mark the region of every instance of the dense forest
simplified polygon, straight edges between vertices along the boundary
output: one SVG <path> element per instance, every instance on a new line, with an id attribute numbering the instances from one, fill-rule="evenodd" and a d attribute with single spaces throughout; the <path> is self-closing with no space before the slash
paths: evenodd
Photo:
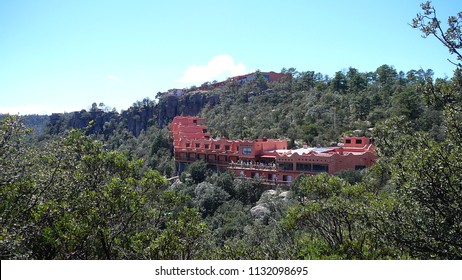
<path id="1" fill-rule="evenodd" d="M 425 3 L 411 25 L 425 35 L 438 38 L 457 60 L 453 77 L 435 78 L 431 69 L 400 71 L 389 65 L 382 65 L 373 72 L 361 72 L 354 68 L 336 72 L 333 77 L 312 71 L 284 68 L 285 78 L 269 84 L 257 70 L 256 78 L 244 84 L 228 81 L 224 86 L 215 88 L 208 82 L 181 95 L 158 93 L 154 100 L 147 98 L 120 113 L 102 103 L 93 103 L 90 108 L 77 112 L 47 116 L 2 116 L 0 123 L 0 201 L 1 221 L 0 259 L 461 259 L 462 252 L 462 56 L 459 52 L 462 47 L 462 12 L 448 19 L 448 28 L 444 30 L 431 3 Z M 250 180 L 235 177 L 230 173 L 214 173 L 201 161 L 190 164 L 185 172 L 177 174 L 168 133 L 168 123 L 177 115 L 199 115 L 207 118 L 207 124 L 214 137 L 257 139 L 264 137 L 289 139 L 290 147 L 328 145 L 345 134 L 364 134 L 374 137 L 379 159 L 373 168 L 357 171 L 344 171 L 335 175 L 300 176 L 286 189 L 269 190 L 257 178 Z"/>

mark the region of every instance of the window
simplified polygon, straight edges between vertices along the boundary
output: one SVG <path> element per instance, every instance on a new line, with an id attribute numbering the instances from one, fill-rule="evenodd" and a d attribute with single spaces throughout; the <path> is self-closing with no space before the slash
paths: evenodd
<path id="1" fill-rule="evenodd" d="M 194 122 L 192 123 L 197 124 L 197 120 L 196 119 L 192 121 Z"/>
<path id="2" fill-rule="evenodd" d="M 207 133 L 207 129 L 203 129 L 202 131 L 203 133 Z"/>
<path id="3" fill-rule="evenodd" d="M 361 170 L 366 168 L 366 166 L 362 165 L 356 165 L 355 168 L 355 170 Z"/>
<path id="4" fill-rule="evenodd" d="M 279 165 L 279 169 L 281 170 L 292 171 L 293 169 L 293 163 L 280 163 Z"/>
<path id="5" fill-rule="evenodd" d="M 248 147 L 243 147 L 242 152 L 243 155 L 251 155 L 252 153 L 252 148 Z"/>
<path id="6" fill-rule="evenodd" d="M 313 167 L 313 172 L 328 172 L 328 165 L 320 164 L 313 164 L 312 169 Z"/>
<path id="7" fill-rule="evenodd" d="M 358 144 L 362 144 L 362 139 L 356 139 L 355 143 Z"/>
<path id="8" fill-rule="evenodd" d="M 311 164 L 301 163 L 297 163 L 296 166 L 296 170 L 299 171 L 311 171 Z"/>
<path id="9" fill-rule="evenodd" d="M 351 144 L 351 139 L 346 139 L 345 142 L 347 144 Z"/>
<path id="10" fill-rule="evenodd" d="M 292 180 L 292 176 L 288 175 L 283 175 L 283 181 L 287 182 L 291 182 Z"/>
<path id="11" fill-rule="evenodd" d="M 200 146 L 200 143 L 196 143 L 195 146 L 197 148 L 201 147 Z"/>
<path id="12" fill-rule="evenodd" d="M 268 174 L 268 180 L 272 181 L 273 179 L 273 175 L 275 174 Z"/>
<path id="13" fill-rule="evenodd" d="M 186 143 L 186 147 L 189 148 L 190 147 L 190 143 Z"/>
<path id="14" fill-rule="evenodd" d="M 216 150 L 220 149 L 220 145 L 218 144 L 216 144 L 215 147 Z"/>
<path id="15" fill-rule="evenodd" d="M 209 149 L 209 144 L 205 144 L 205 149 Z"/>
<path id="16" fill-rule="evenodd" d="M 230 146 L 229 145 L 225 145 L 225 150 L 228 151 L 230 150 Z"/>

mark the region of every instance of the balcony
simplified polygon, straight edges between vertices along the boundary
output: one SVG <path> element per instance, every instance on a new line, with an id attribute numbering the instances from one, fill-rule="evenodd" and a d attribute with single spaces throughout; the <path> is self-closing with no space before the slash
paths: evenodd
<path id="1" fill-rule="evenodd" d="M 255 170 L 261 170 L 272 171 L 276 171 L 277 169 L 276 165 L 262 164 L 257 164 L 245 163 L 242 162 L 238 163 L 229 163 L 229 168 L 232 169 L 236 169 Z"/>

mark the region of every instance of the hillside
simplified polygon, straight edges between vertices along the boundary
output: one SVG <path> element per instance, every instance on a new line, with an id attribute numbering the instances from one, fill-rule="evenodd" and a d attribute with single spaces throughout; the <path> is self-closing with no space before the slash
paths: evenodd
<path id="1" fill-rule="evenodd" d="M 13 116 L 2 118 L 1 174 L 2 196 L 7 198 L 3 204 L 5 241 L 0 248 L 1 258 L 90 259 L 150 258 L 159 259 L 198 259 L 203 258 L 230 259 L 346 259 L 421 258 L 456 259 L 461 257 L 460 240 L 460 200 L 460 115 L 462 71 L 457 69 L 451 79 L 432 79 L 432 70 L 400 72 L 384 64 L 373 73 L 361 73 L 352 68 L 345 73 L 339 72 L 332 78 L 312 72 L 297 72 L 293 69 L 283 71 L 288 77 L 273 83 L 259 78 L 240 84 L 231 82 L 209 90 L 192 89 L 180 95 L 160 94 L 157 102 L 146 99 L 119 113 L 94 104 L 91 109 L 67 114 L 53 114 L 42 134 L 30 138 L 20 120 Z M 334 175 L 300 176 L 293 181 L 289 191 L 267 190 L 258 178 L 246 180 L 229 173 L 213 173 L 202 160 L 191 164 L 176 180 L 165 180 L 177 175 L 166 125 L 177 115 L 199 115 L 208 119 L 207 124 L 212 135 L 233 138 L 288 138 L 290 146 L 326 144 L 347 133 L 370 134 L 375 137 L 379 159 L 374 167 L 360 171 L 346 170 Z M 44 118 L 39 118 L 35 123 L 43 123 Z"/>
<path id="2" fill-rule="evenodd" d="M 374 72 L 362 73 L 352 67 L 345 72 L 338 71 L 333 78 L 311 71 L 298 72 L 294 69 L 283 69 L 283 73 L 288 74 L 286 79 L 271 83 L 261 77 L 243 84 L 229 82 L 220 87 L 209 90 L 191 90 L 180 95 L 170 94 L 158 94 L 158 100 L 154 101 L 147 98 L 136 102 L 121 114 L 95 107 L 88 112 L 84 110 L 67 114 L 53 114 L 50 118 L 49 133 L 55 134 L 71 128 L 86 128 L 92 121 L 87 133 L 102 133 L 107 137 L 119 126 L 128 129 L 135 137 L 150 126 L 165 127 L 176 115 L 199 115 L 207 118 L 212 132 L 217 136 L 224 136 L 232 138 L 256 138 L 264 136 L 274 138 L 289 138 L 293 143 L 322 144 L 334 141 L 345 132 L 356 130 L 364 131 L 375 126 L 375 124 L 392 116 L 402 116 L 411 121 L 417 121 L 416 126 L 424 130 L 438 132 L 440 113 L 438 109 L 428 105 L 421 91 L 427 79 L 433 80 L 432 70 L 411 70 L 404 73 L 384 64 Z M 439 78 L 438 82 L 445 82 Z"/>
<path id="3" fill-rule="evenodd" d="M 462 13 L 448 19 L 448 30 L 443 31 L 434 8 L 427 1 L 411 24 L 426 36 L 433 35 L 457 58 L 456 69 L 451 78 L 434 78 L 432 69 L 400 71 L 389 65 L 382 65 L 372 72 L 360 72 L 353 68 L 335 73 L 333 77 L 311 71 L 300 72 L 293 68 L 282 69 L 278 79 L 268 80 L 260 71 L 218 83 L 208 83 L 182 91 L 159 93 L 154 100 L 146 98 L 120 113 L 100 103 L 93 103 L 90 109 L 71 113 L 23 117 L 8 114 L 0 117 L 0 259 L 160 259 L 185 260 L 198 259 L 229 260 L 398 259 L 462 259 L 462 99 L 462 31 Z M 301 163 L 301 171 L 312 170 L 317 174 L 299 174 L 285 181 L 290 189 L 281 189 L 276 183 L 271 190 L 260 176 L 249 176 L 209 167 L 196 151 L 185 153 L 182 146 L 176 146 L 188 161 L 182 174 L 177 173 L 167 124 L 177 115 L 197 115 L 207 118 L 207 131 L 200 118 L 187 118 L 195 131 L 185 133 L 217 137 L 261 139 L 257 144 L 262 149 L 280 149 L 266 145 L 270 138 L 286 138 L 277 147 L 330 144 L 345 134 L 369 135 L 369 155 L 375 159 L 370 165 L 337 169 L 331 174 L 318 167 L 332 160 L 327 158 Z M 226 150 L 250 158 L 249 141 L 235 141 L 242 145 L 231 148 L 226 139 L 220 139 L 224 145 L 216 144 L 211 153 L 226 158 Z M 351 155 L 353 148 L 361 161 L 365 154 L 349 144 L 364 145 L 363 140 L 350 136 L 336 152 Z M 286 151 L 282 170 L 295 168 L 290 158 L 294 153 Z M 188 140 L 183 148 L 200 149 L 201 145 Z M 172 135 L 182 135 L 173 124 Z M 34 135 L 28 127 L 37 129 Z"/>
<path id="4" fill-rule="evenodd" d="M 300 72 L 293 68 L 282 69 L 280 79 L 270 82 L 258 71 L 242 83 L 232 79 L 222 83 L 207 83 L 184 91 L 159 93 L 154 100 L 146 98 L 120 113 L 94 103 L 89 110 L 41 117 L 32 116 L 24 123 L 15 116 L 4 116 L 1 121 L 0 182 L 3 200 L 1 204 L 3 232 L 0 253 L 2 258 L 41 259 L 372 259 L 461 259 L 461 228 L 462 144 L 462 69 L 458 67 L 451 78 L 434 78 L 432 69 L 400 71 L 389 65 L 382 65 L 372 72 L 360 72 L 354 68 L 336 72 L 333 78 L 310 70 Z M 279 138 L 288 139 L 288 147 L 328 145 L 347 133 L 374 137 L 378 159 L 374 166 L 361 170 L 343 170 L 334 174 L 300 175 L 291 182 L 289 191 L 279 189 L 269 190 L 260 177 L 247 179 L 230 172 L 219 173 L 209 169 L 204 161 L 192 162 L 181 175 L 177 172 L 167 125 L 178 115 L 198 115 L 206 118 L 211 136 L 234 139 Z M 25 125 L 41 128 L 48 117 L 48 122 L 42 132 L 29 137 Z"/>
<path id="5" fill-rule="evenodd" d="M 167 126 L 176 115 L 197 115 L 207 118 L 207 122 L 213 137 L 225 137 L 232 139 L 280 138 L 289 140 L 289 148 L 300 147 L 304 144 L 311 146 L 326 145 L 337 142 L 340 136 L 352 133 L 369 136 L 371 131 L 379 123 L 393 117 L 401 117 L 405 121 L 409 121 L 415 130 L 428 132 L 431 138 L 442 139 L 442 107 L 431 103 L 429 97 L 423 93 L 428 81 L 442 86 L 451 84 L 450 80 L 434 79 L 432 70 L 419 70 L 399 71 L 388 65 L 382 65 L 373 72 L 360 72 L 354 68 L 336 72 L 334 78 L 312 71 L 298 71 L 292 68 L 282 70 L 278 80 L 270 82 L 257 71 L 251 80 L 244 82 L 234 79 L 218 83 L 216 87 L 209 83 L 176 93 L 170 92 L 158 93 L 155 101 L 148 98 L 134 102 L 133 106 L 121 112 L 110 110 L 103 104 L 92 104 L 91 109 L 71 113 L 57 114 L 42 118 L 41 126 L 35 136 L 38 142 L 61 135 L 72 129 L 84 130 L 86 134 L 103 141 L 108 148 L 119 150 L 143 159 L 146 167 L 156 169 L 168 177 L 176 174 L 173 158 L 168 142 Z M 42 127 L 47 119 L 46 128 Z M 25 117 L 32 120 L 37 117 Z"/>

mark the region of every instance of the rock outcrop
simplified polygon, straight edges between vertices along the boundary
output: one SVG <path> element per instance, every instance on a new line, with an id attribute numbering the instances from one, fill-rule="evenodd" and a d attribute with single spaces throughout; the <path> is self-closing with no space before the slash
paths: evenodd
<path id="1" fill-rule="evenodd" d="M 102 133 L 106 134 L 112 131 L 114 123 L 118 124 L 122 123 L 134 136 L 138 136 L 141 132 L 151 125 L 155 125 L 161 128 L 167 125 L 176 115 L 198 115 L 205 106 L 213 106 L 219 102 L 219 98 L 217 94 L 211 94 L 208 92 L 201 92 L 197 91 L 184 94 L 180 96 L 172 95 L 167 95 L 161 96 L 157 104 L 154 102 L 139 102 L 120 114 L 114 111 L 109 112 L 98 109 L 89 111 L 83 110 L 75 112 L 62 114 L 52 114 L 48 125 L 50 133 L 56 134 L 68 129 L 74 128 L 79 129 L 85 128 L 88 134 L 97 133 Z"/>

